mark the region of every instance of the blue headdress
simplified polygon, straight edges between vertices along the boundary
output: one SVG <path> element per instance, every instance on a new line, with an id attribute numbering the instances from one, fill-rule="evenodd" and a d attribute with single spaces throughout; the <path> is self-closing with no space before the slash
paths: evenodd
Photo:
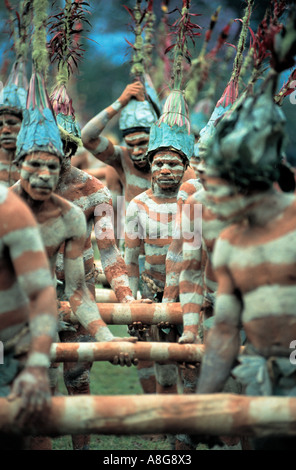
<path id="1" fill-rule="evenodd" d="M 18 162 L 27 155 L 34 152 L 45 152 L 53 154 L 61 159 L 64 155 L 62 142 L 57 124 L 45 87 L 44 79 L 39 72 L 33 72 L 30 82 L 26 108 L 23 113 L 23 119 L 21 128 L 17 138 L 17 146 L 16 150 L 15 161 Z"/>
<path id="2" fill-rule="evenodd" d="M 28 83 L 25 73 L 25 65 L 23 61 L 19 60 L 14 63 L 10 74 L 1 94 L 0 107 L 0 112 L 1 114 L 5 113 L 14 114 L 20 117 L 22 117 L 23 110 L 26 108 L 26 103 Z"/>

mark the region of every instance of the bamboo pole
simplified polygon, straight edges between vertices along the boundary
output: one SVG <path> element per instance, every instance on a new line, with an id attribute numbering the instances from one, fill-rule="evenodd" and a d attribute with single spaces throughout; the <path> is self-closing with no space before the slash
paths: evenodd
<path id="1" fill-rule="evenodd" d="M 119 342 L 104 342 L 98 343 L 94 342 L 82 343 L 54 343 L 51 348 L 50 358 L 52 362 L 63 362 L 104 361 L 111 361 L 121 353 L 128 353 L 131 359 L 146 360 L 150 360 L 159 362 L 166 361 L 170 361 L 194 363 L 201 362 L 204 352 L 204 345 L 170 343 L 150 342 L 140 342 L 134 343 L 121 341 Z"/>
<path id="2" fill-rule="evenodd" d="M 183 321 L 181 303 L 154 303 L 150 304 L 140 303 L 97 303 L 100 314 L 105 323 L 111 325 L 128 325 L 138 321 L 148 325 L 157 324 L 161 322 L 168 322 L 174 325 L 182 324 Z M 78 323 L 78 320 L 71 310 L 69 303 L 64 301 L 59 303 L 61 304 L 60 313 L 63 318 L 63 320 L 69 323 Z"/>
<path id="3" fill-rule="evenodd" d="M 250 435 L 264 437 L 273 435 L 280 436 L 296 436 L 296 398 L 280 397 L 249 397 L 241 395 L 223 394 L 197 395 L 163 395 L 98 396 L 91 396 L 53 397 L 51 407 L 44 418 L 36 424 L 32 420 L 21 429 L 17 427 L 15 420 L 19 407 L 19 399 L 9 403 L 5 398 L 0 398 L 0 432 L 21 433 L 25 435 L 36 435 L 58 436 L 70 434 L 101 434 L 130 435 L 152 433 L 184 433 L 201 434 L 221 436 L 228 435 Z"/>

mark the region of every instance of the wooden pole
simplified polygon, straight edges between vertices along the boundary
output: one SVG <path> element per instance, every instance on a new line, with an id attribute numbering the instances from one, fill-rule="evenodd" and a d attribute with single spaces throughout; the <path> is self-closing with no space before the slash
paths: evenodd
<path id="1" fill-rule="evenodd" d="M 100 314 L 105 323 L 109 325 L 128 325 L 134 322 L 142 322 L 143 324 L 150 325 L 157 324 L 161 322 L 168 322 L 174 325 L 183 324 L 181 303 L 153 303 L 149 304 L 141 303 L 97 303 Z M 78 323 L 78 318 L 74 315 L 68 302 L 62 301 L 59 311 L 63 318 L 63 320 L 69 323 Z"/>
<path id="2" fill-rule="evenodd" d="M 27 435 L 39 435 L 58 436 L 72 434 L 102 434 L 129 435 L 153 433 L 185 433 L 214 435 L 218 436 L 225 435 L 281 436 L 296 436 L 296 398 L 280 397 L 249 397 L 240 395 L 224 394 L 198 395 L 160 395 L 98 396 L 53 397 L 51 408 L 44 418 L 35 424 L 31 421 L 20 430 L 17 426 L 15 420 L 19 407 L 19 401 L 8 402 L 5 398 L 0 398 L 0 432 L 17 432 Z"/>
<path id="3" fill-rule="evenodd" d="M 112 289 L 102 288 L 96 288 L 95 292 L 96 294 L 96 302 L 99 303 L 118 303 L 118 300 L 116 296 L 114 291 Z"/>
<path id="4" fill-rule="evenodd" d="M 99 303 L 118 303 L 118 300 L 116 296 L 114 291 L 110 288 L 96 288 L 95 292 L 96 294 L 96 302 Z M 137 295 L 137 299 L 140 300 L 142 295 L 138 291 Z"/>
<path id="5" fill-rule="evenodd" d="M 51 348 L 51 362 L 58 362 L 111 361 L 122 352 L 130 355 L 131 359 L 148 360 L 156 361 L 160 362 L 169 360 L 170 361 L 194 363 L 201 362 L 204 351 L 204 345 L 185 344 L 183 345 L 175 343 L 143 342 L 132 343 L 121 341 L 119 342 L 102 342 L 98 343 L 94 342 L 82 343 L 54 343 Z"/>

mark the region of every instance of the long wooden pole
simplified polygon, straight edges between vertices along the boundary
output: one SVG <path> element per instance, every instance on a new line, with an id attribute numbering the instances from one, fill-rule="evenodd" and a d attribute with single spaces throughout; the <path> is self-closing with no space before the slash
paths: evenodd
<path id="1" fill-rule="evenodd" d="M 187 433 L 213 435 L 254 435 L 258 436 L 283 435 L 296 436 L 296 398 L 278 397 L 250 397 L 228 394 L 196 395 L 165 395 L 94 396 L 53 397 L 51 409 L 38 424 L 29 423 L 21 430 L 17 428 L 15 420 L 19 407 L 19 401 L 8 402 L 5 398 L 0 398 L 0 432 L 21 432 L 25 435 L 36 434 L 40 435 L 57 436 L 71 434 L 101 434 L 130 435 L 151 433 Z"/>
<path id="2" fill-rule="evenodd" d="M 175 343 L 141 342 L 131 343 L 122 341 L 113 343 L 109 342 L 95 343 L 97 342 L 81 343 L 54 343 L 51 348 L 51 361 L 56 362 L 112 361 L 114 357 L 121 353 L 128 353 L 132 359 L 136 358 L 140 360 L 164 361 L 171 360 L 169 361 L 196 363 L 202 361 L 204 350 L 204 345 L 185 344 L 183 345 Z"/>
<path id="3" fill-rule="evenodd" d="M 128 325 L 134 322 L 141 322 L 144 324 L 150 325 L 157 324 L 161 322 L 168 322 L 174 325 L 183 324 L 181 303 L 153 303 L 149 304 L 141 303 L 97 303 L 100 314 L 105 323 L 111 325 Z M 78 318 L 74 315 L 68 302 L 63 301 L 59 310 L 63 317 L 64 321 L 71 323 L 78 323 Z"/>

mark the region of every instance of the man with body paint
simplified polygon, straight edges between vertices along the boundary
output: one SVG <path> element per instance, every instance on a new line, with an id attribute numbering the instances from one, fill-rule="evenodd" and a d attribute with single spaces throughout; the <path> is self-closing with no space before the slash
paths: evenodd
<path id="1" fill-rule="evenodd" d="M 16 160 L 21 168 L 21 179 L 13 188 L 27 203 L 32 210 L 38 222 L 51 267 L 53 276 L 55 276 L 56 262 L 57 256 L 61 246 L 64 246 L 64 261 L 65 291 L 71 307 L 81 324 L 96 341 L 129 340 L 133 338 L 115 338 L 101 317 L 94 297 L 86 285 L 83 255 L 87 233 L 87 225 L 84 213 L 78 206 L 54 193 L 59 179 L 61 162 L 64 157 L 63 147 L 58 128 L 49 103 L 44 95 L 44 85 L 40 76 L 36 74 L 30 81 L 38 84 L 36 92 L 42 94 L 42 100 L 38 97 L 37 102 L 46 102 L 48 106 L 40 110 L 29 101 L 28 109 L 24 111 L 24 119 L 21 130 L 18 136 L 17 145 Z M 115 358 L 122 364 L 130 365 L 129 357 Z"/>
<path id="2" fill-rule="evenodd" d="M 122 183 L 125 197 L 126 207 L 127 208 L 131 200 L 144 191 L 150 188 L 151 184 L 151 169 L 147 156 L 147 152 L 151 125 L 157 120 L 157 114 L 149 101 L 145 97 L 145 90 L 144 86 L 139 80 L 126 86 L 125 90 L 115 102 L 89 121 L 82 130 L 82 137 L 83 145 L 97 158 L 103 162 L 113 167 L 117 172 Z M 101 135 L 107 124 L 120 111 L 120 117 L 119 124 L 126 146 L 121 146 L 115 145 L 108 139 Z M 147 361 L 146 365 L 142 364 L 143 366 L 142 375 L 150 378 L 141 380 L 142 388 L 148 393 L 155 392 L 155 383 L 151 376 L 153 368 L 153 364 Z M 184 180 L 194 177 L 194 171 L 189 167 L 185 173 Z M 139 259 L 142 267 L 143 255 Z M 147 82 L 145 87 L 149 90 Z"/>
<path id="3" fill-rule="evenodd" d="M 133 293 L 137 291 L 140 277 L 138 262 L 141 244 L 143 244 L 145 256 L 145 269 L 142 275 L 144 296 L 161 302 L 166 278 L 165 264 L 167 252 L 173 237 L 177 235 L 175 231 L 175 222 L 177 211 L 177 195 L 193 151 L 194 140 L 186 117 L 186 104 L 181 93 L 174 91 L 168 97 L 161 117 L 151 128 L 148 155 L 151 166 L 152 181 L 151 189 L 147 190 L 132 200 L 127 208 L 126 229 L 126 239 L 125 259 L 128 269 L 131 288 Z M 156 388 L 156 393 L 177 393 L 178 366 L 174 364 L 164 362 L 155 364 Z M 165 328 L 168 325 L 159 325 L 150 327 L 149 334 L 153 341 L 175 341 L 176 333 L 174 327 Z M 175 123 L 181 113 L 186 124 L 182 125 L 175 124 L 171 125 L 171 121 Z M 176 99 L 176 106 L 170 108 L 170 103 Z"/>
<path id="4" fill-rule="evenodd" d="M 91 237 L 93 227 L 95 230 L 96 240 L 104 273 L 119 302 L 125 303 L 135 301 L 130 288 L 125 262 L 118 249 L 115 239 L 113 227 L 114 214 L 111 195 L 109 190 L 101 181 L 85 172 L 71 165 L 71 159 L 80 144 L 80 129 L 75 119 L 73 110 L 65 115 L 66 104 L 54 100 L 54 93 L 51 97 L 52 104 L 55 111 L 63 145 L 64 156 L 61 162 L 61 168 L 55 193 L 66 199 L 82 209 L 86 219 L 87 229 L 87 235 L 83 252 L 85 279 L 86 285 L 95 299 L 95 283 L 94 252 Z M 80 364 L 80 374 L 77 373 L 77 365 L 72 363 L 64 363 L 64 379 L 69 395 L 90 394 L 90 373 L 92 362 Z M 60 300 L 68 300 L 65 291 L 64 251 L 64 244 L 58 252 L 56 267 L 56 275 L 61 283 L 58 287 L 58 295 Z M 80 323 L 74 331 L 60 331 L 60 339 L 64 342 L 76 342 L 90 340 L 89 334 Z M 72 435 L 73 449 L 85 449 L 89 448 L 90 435 Z M 63 94 L 64 100 L 70 102 L 67 95 Z"/>
<path id="5" fill-rule="evenodd" d="M 220 235 L 215 244 L 213 262 L 218 285 L 215 307 L 214 324 L 208 335 L 205 354 L 202 364 L 197 393 L 215 393 L 221 390 L 230 373 L 241 382 L 247 395 L 261 395 L 296 396 L 295 366 L 290 361 L 290 343 L 296 338 L 295 321 L 295 302 L 296 256 L 295 249 L 296 203 L 294 194 L 278 191 L 273 187 L 280 173 L 282 149 L 285 136 L 284 125 L 285 121 L 283 113 L 273 100 L 274 92 L 277 86 L 274 73 L 270 72 L 258 95 L 248 98 L 237 107 L 236 111 L 219 124 L 205 155 L 207 166 L 207 201 L 219 218 L 232 222 Z M 254 449 L 290 449 L 295 447 L 295 438 L 282 438 L 276 436 L 265 439 L 254 439 Z M 248 340 L 244 354 L 239 356 L 241 324 Z"/>
<path id="6" fill-rule="evenodd" d="M 26 105 L 27 87 L 27 83 L 24 71 L 24 63 L 20 61 L 14 64 L 6 85 L 1 93 L 0 118 L 0 181 L 7 186 L 12 186 L 19 178 L 19 170 L 13 161 L 15 156 L 17 136 L 21 126 L 22 120 L 22 112 Z"/>
<path id="7" fill-rule="evenodd" d="M 157 115 L 152 105 L 145 97 L 145 89 L 143 85 L 139 80 L 126 86 L 122 94 L 113 104 L 102 111 L 88 122 L 82 130 L 82 139 L 84 147 L 88 149 L 98 159 L 114 168 L 117 172 L 122 183 L 125 200 L 125 210 L 132 199 L 139 194 L 151 187 L 151 177 L 150 166 L 146 155 L 149 141 L 150 127 L 157 120 Z M 141 361 L 139 375 L 142 388 L 145 393 L 151 393 L 155 392 L 155 381 L 153 369 L 153 363 L 150 361 Z M 124 138 L 125 146 L 114 145 L 111 140 L 101 134 L 111 119 L 120 112 L 119 126 Z"/>
<path id="8" fill-rule="evenodd" d="M 18 399 L 19 403 L 15 424 L 20 428 L 20 433 L 12 435 L 0 433 L 0 450 L 21 450 L 29 448 L 28 439 L 23 438 L 21 431 L 22 427 L 39 419 L 44 418 L 50 406 L 50 388 L 48 374 L 50 347 L 56 336 L 57 326 L 57 310 L 55 290 L 46 253 L 34 216 L 25 203 L 16 195 L 1 184 L 0 189 L 0 262 L 1 266 L 0 275 L 0 340 L 4 347 L 3 365 L 0 362 L 0 396 L 5 397 L 10 401 Z"/>

